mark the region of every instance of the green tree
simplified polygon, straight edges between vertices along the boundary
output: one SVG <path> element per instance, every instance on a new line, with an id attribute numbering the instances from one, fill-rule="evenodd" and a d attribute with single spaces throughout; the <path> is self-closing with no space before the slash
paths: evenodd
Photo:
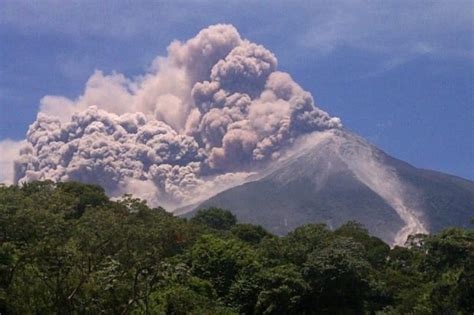
<path id="1" fill-rule="evenodd" d="M 73 204 L 71 208 L 71 213 L 65 214 L 69 217 L 78 218 L 83 214 L 87 207 L 94 208 L 106 205 L 109 201 L 108 197 L 107 197 L 103 188 L 99 186 L 95 185 L 88 185 L 76 182 L 66 182 L 62 183 L 58 183 L 55 193 L 59 194 L 59 197 L 65 199 L 67 195 L 69 198 L 73 200 Z"/>
<path id="2" fill-rule="evenodd" d="M 245 242 L 253 245 L 257 245 L 263 238 L 267 237 L 271 237 L 271 234 L 262 227 L 258 225 L 246 224 L 237 224 L 232 227 L 231 231 L 234 236 L 241 240 Z"/>
<path id="3" fill-rule="evenodd" d="M 198 210 L 195 216 L 191 220 L 192 223 L 204 225 L 214 229 L 223 230 L 228 230 L 237 223 L 236 217 L 229 211 L 223 209 L 217 208 L 209 208 L 207 209 L 202 209 Z"/>
<path id="4" fill-rule="evenodd" d="M 301 265 L 306 261 L 309 254 L 315 251 L 321 250 L 329 244 L 334 237 L 332 232 L 323 224 L 309 224 L 297 228 L 282 239 L 283 252 L 286 262 L 292 263 L 297 265 Z"/>
<path id="5" fill-rule="evenodd" d="M 15 186 L 0 185 L 0 314 L 94 314 L 98 313 L 131 314 L 410 314 L 469 314 L 474 312 L 472 297 L 474 293 L 474 231 L 467 229 L 450 228 L 433 235 L 414 235 L 409 237 L 405 247 L 390 248 L 379 239 L 369 235 L 368 231 L 355 222 L 348 222 L 333 232 L 324 225 L 310 224 L 296 229 L 283 237 L 276 237 L 257 225 L 237 224 L 234 215 L 222 209 L 201 210 L 193 220 L 178 219 L 161 208 L 149 208 L 145 201 L 127 195 L 119 200 L 111 201 L 100 187 L 78 183 L 57 183 L 45 181 Z"/>
<path id="6" fill-rule="evenodd" d="M 380 267 L 386 264 L 388 256 L 390 252 L 390 247 L 380 239 L 374 236 L 370 236 L 367 229 L 366 229 L 360 224 L 354 221 L 350 221 L 340 226 L 334 233 L 339 236 L 346 237 L 350 238 L 359 243 L 364 247 L 365 256 L 371 264 L 375 267 Z"/>
<path id="7" fill-rule="evenodd" d="M 293 265 L 282 265 L 268 269 L 265 269 L 256 276 L 260 278 L 262 289 L 258 295 L 257 302 L 255 308 L 255 313 L 268 315 L 273 314 L 304 314 L 306 311 L 304 301 L 306 295 L 309 288 L 308 284 L 304 281 L 297 267 Z"/>
<path id="8" fill-rule="evenodd" d="M 245 269 L 249 269 L 253 268 L 254 260 L 254 254 L 248 246 L 241 242 L 233 239 L 224 240 L 212 235 L 203 235 L 191 249 L 190 254 L 191 264 L 194 276 L 209 280 L 213 285 L 220 297 L 226 296 L 232 284 L 240 272 Z"/>
<path id="9" fill-rule="evenodd" d="M 450 228 L 428 238 L 425 246 L 427 253 L 420 266 L 427 276 L 433 283 L 430 293 L 430 302 L 434 310 L 441 313 L 448 313 L 456 310 L 460 312 L 468 312 L 473 310 L 473 303 L 466 300 L 468 294 L 474 292 L 474 231 L 455 228 Z"/>
<path id="10" fill-rule="evenodd" d="M 304 265 L 303 274 L 304 279 L 311 285 L 311 298 L 316 309 L 320 310 L 321 313 L 336 314 L 358 314 L 363 312 L 364 303 L 370 290 L 369 279 L 370 265 L 363 255 L 363 247 L 359 244 L 350 239 L 344 238 L 340 238 L 335 240 L 328 246 L 323 249 L 312 252 L 309 256 L 307 261 Z"/>

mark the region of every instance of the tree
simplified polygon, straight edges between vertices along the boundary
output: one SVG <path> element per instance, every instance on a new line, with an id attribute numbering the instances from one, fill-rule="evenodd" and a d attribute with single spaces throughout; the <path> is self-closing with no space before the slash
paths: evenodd
<path id="1" fill-rule="evenodd" d="M 268 315 L 289 314 L 302 314 L 310 309 L 305 309 L 304 299 L 309 289 L 308 285 L 303 279 L 297 267 L 293 265 L 281 265 L 269 269 L 265 269 L 256 276 L 260 278 L 262 289 L 258 296 L 255 308 L 255 313 Z"/>
<path id="2" fill-rule="evenodd" d="M 337 229 L 335 230 L 335 234 L 339 236 L 346 237 L 350 238 L 364 246 L 365 255 L 370 263 L 375 267 L 380 267 L 386 264 L 387 258 L 390 252 L 390 247 L 380 239 L 374 236 L 370 236 L 367 229 L 366 229 L 360 224 L 354 221 L 349 221 L 342 225 Z"/>
<path id="3" fill-rule="evenodd" d="M 233 235 L 234 235 L 239 239 L 250 244 L 255 245 L 259 243 L 265 237 L 269 237 L 272 235 L 262 227 L 258 225 L 246 224 L 237 224 L 232 227 L 231 231 Z"/>
<path id="4" fill-rule="evenodd" d="M 212 235 L 203 235 L 191 249 L 190 254 L 191 263 L 193 274 L 199 277 L 210 281 L 220 296 L 225 296 L 239 273 L 245 268 L 251 268 L 254 260 L 254 255 L 249 247 L 243 243 L 234 239 L 224 240 Z"/>
<path id="5" fill-rule="evenodd" d="M 108 203 L 109 200 L 103 188 L 99 186 L 95 185 L 90 185 L 84 184 L 77 182 L 66 182 L 62 183 L 57 184 L 56 192 L 64 199 L 66 194 L 67 195 L 74 200 L 74 204 L 72 208 L 72 212 L 68 215 L 71 217 L 78 218 L 83 214 L 87 207 L 93 208 L 102 206 Z"/>
<path id="6" fill-rule="evenodd" d="M 328 246 L 321 250 L 313 251 L 309 256 L 307 261 L 304 265 L 303 272 L 303 277 L 311 286 L 311 299 L 315 303 L 314 307 L 322 312 L 320 313 L 362 313 L 365 300 L 370 289 L 369 282 L 370 263 L 363 257 L 363 247 L 359 244 L 350 239 L 344 238 L 340 238 L 335 240 Z"/>
<path id="7" fill-rule="evenodd" d="M 204 225 L 214 229 L 223 230 L 228 230 L 237 223 L 236 217 L 229 211 L 223 209 L 217 208 L 209 208 L 207 209 L 202 209 L 198 210 L 195 216 L 191 220 L 192 223 Z"/>
<path id="8" fill-rule="evenodd" d="M 98 313 L 133 314 L 357 314 L 365 313 L 396 314 L 469 314 L 474 312 L 472 297 L 474 293 L 474 231 L 466 229 L 451 228 L 432 235 L 411 235 L 405 247 L 389 247 L 355 222 L 348 222 L 333 232 L 324 225 L 310 224 L 296 229 L 283 238 L 272 235 L 259 226 L 236 223 L 235 217 L 227 211 L 215 208 L 200 211 L 193 220 L 180 219 L 160 208 L 150 209 L 145 201 L 129 196 L 112 202 L 100 187 L 76 183 L 57 183 L 47 181 L 29 183 L 20 187 L 0 185 L 0 314 Z"/>
<path id="9" fill-rule="evenodd" d="M 286 259 L 286 262 L 292 263 L 297 265 L 301 265 L 306 261 L 309 254 L 315 251 L 325 248 L 333 238 L 332 232 L 323 224 L 309 224 L 297 228 L 282 239 L 282 243 L 283 248 L 280 250 Z"/>
<path id="10" fill-rule="evenodd" d="M 421 263 L 420 267 L 433 282 L 430 292 L 430 302 L 434 310 L 444 313 L 448 313 L 454 310 L 469 312 L 473 310 L 472 302 L 468 302 L 466 295 L 474 292 L 474 230 L 465 230 L 457 228 L 450 228 L 428 238 L 425 246 L 427 254 Z"/>

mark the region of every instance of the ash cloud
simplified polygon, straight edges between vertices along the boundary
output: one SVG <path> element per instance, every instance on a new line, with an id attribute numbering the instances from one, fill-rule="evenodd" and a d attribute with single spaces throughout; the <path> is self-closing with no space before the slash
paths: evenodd
<path id="1" fill-rule="evenodd" d="M 100 184 L 113 196 L 129 191 L 145 197 L 154 203 L 174 207 L 202 198 L 245 180 L 246 176 L 259 170 L 267 163 L 274 160 L 301 135 L 342 127 L 340 120 L 316 107 L 311 94 L 305 91 L 286 73 L 277 71 L 277 58 L 264 47 L 243 39 L 232 25 L 215 25 L 202 30 L 193 38 L 185 42 L 175 41 L 169 45 L 167 57 L 157 57 L 146 74 L 132 80 L 118 73 L 106 75 L 98 70 L 90 77 L 81 96 L 74 100 L 59 96 L 47 96 L 43 98 L 37 120 L 31 125 L 27 134 L 27 142 L 15 163 L 15 183 L 38 179 L 73 180 Z"/>
<path id="2" fill-rule="evenodd" d="M 14 161 L 18 158 L 20 150 L 24 145 L 24 141 L 16 141 L 8 139 L 0 140 L 0 184 L 6 184 L 8 185 L 13 184 L 14 172 Z"/>

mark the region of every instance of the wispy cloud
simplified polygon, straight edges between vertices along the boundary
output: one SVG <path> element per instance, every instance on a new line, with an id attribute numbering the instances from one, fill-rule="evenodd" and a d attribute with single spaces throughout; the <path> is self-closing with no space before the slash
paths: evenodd
<path id="1" fill-rule="evenodd" d="M 246 33 L 253 33 L 257 40 L 272 38 L 277 41 L 283 37 L 293 52 L 299 48 L 302 55 L 306 52 L 327 55 L 342 49 L 351 49 L 379 54 L 385 58 L 373 73 L 382 73 L 424 54 L 452 57 L 474 58 L 473 22 L 474 6 L 473 1 L 365 1 L 361 0 L 345 1 L 275 1 L 270 4 L 253 1 L 230 1 L 223 4 L 217 1 L 158 2 L 148 1 L 69 1 L 47 0 L 43 1 L 3 0 L 0 12 L 0 28 L 11 28 L 18 32 L 40 34 L 57 34 L 70 38 L 106 38 L 113 41 L 141 38 L 169 41 L 165 36 L 178 28 L 193 33 L 204 25 L 219 22 L 233 23 Z"/>
<path id="2" fill-rule="evenodd" d="M 414 53 L 421 51 L 426 51 L 426 47 L 430 47 L 430 51 L 441 50 L 445 48 L 450 51 L 454 48 L 464 51 L 472 51 L 474 44 L 472 38 L 473 27 L 472 17 L 474 13 L 474 4 L 470 1 L 419 1 L 415 2 L 401 1 L 336 1 L 325 7 L 325 14 L 319 14 L 320 19 L 315 19 L 308 31 L 302 34 L 300 38 L 301 44 L 326 52 L 342 47 L 350 47 L 365 50 L 384 52 L 412 51 Z"/>
<path id="3" fill-rule="evenodd" d="M 149 1 L 112 1 L 108 0 L 100 1 L 69 1 L 47 0 L 41 1 L 3 0 L 0 15 L 0 27 L 11 27 L 18 31 L 25 33 L 62 34 L 68 36 L 92 36 L 116 39 L 126 39 L 137 35 L 163 31 L 172 25 L 172 22 L 180 19 L 180 15 L 184 14 L 179 5 L 172 5 L 168 3 Z"/>
<path id="4" fill-rule="evenodd" d="M 335 1 L 324 7 L 324 14 L 319 14 L 310 27 L 298 37 L 298 42 L 304 47 L 322 55 L 327 55 L 341 49 L 351 49 L 383 56 L 381 64 L 364 76 L 369 77 L 376 76 L 402 65 L 422 55 L 432 55 L 444 57 L 451 57 L 474 58 L 474 42 L 473 38 L 474 26 L 472 19 L 474 15 L 474 3 L 470 1 L 419 1 L 413 2 L 403 1 Z"/>

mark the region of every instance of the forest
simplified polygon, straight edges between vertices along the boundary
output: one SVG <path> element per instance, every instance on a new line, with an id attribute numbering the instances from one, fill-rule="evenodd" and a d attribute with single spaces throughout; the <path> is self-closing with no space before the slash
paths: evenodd
<path id="1" fill-rule="evenodd" d="M 202 209 L 191 219 L 176 217 L 161 208 L 149 208 L 145 201 L 126 195 L 117 200 L 110 200 L 100 186 L 70 182 L 58 183 L 43 181 L 14 186 L 0 186 L 0 314 L 341 314 L 474 314 L 474 233 L 472 229 L 448 228 L 433 235 L 411 235 L 405 246 L 392 248 L 381 240 L 370 235 L 364 227 L 352 220 L 332 231 L 325 224 L 310 224 L 300 227 L 283 237 L 273 235 L 260 226 L 240 223 L 230 211 L 216 208 Z"/>

